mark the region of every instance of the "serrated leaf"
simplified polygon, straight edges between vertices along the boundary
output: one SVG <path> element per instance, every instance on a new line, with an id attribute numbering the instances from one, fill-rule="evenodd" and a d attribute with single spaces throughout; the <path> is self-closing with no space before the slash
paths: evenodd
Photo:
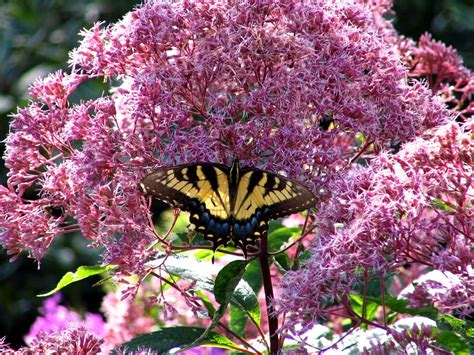
<path id="1" fill-rule="evenodd" d="M 256 325 L 260 325 L 260 308 L 257 296 L 247 282 L 242 279 L 246 269 L 246 262 L 242 260 L 236 260 L 225 266 L 219 273 L 215 282 L 214 292 L 216 299 L 221 305 L 225 305 L 230 302 L 244 311 Z"/>
<path id="2" fill-rule="evenodd" d="M 210 332 L 204 337 L 202 337 L 205 332 L 205 328 L 193 327 L 172 327 L 161 329 L 157 331 L 139 336 L 121 345 L 119 349 L 113 351 L 114 355 L 120 352 L 130 352 L 148 349 L 159 354 L 166 354 L 173 349 L 183 349 L 198 346 L 211 346 L 235 350 L 239 350 L 239 347 L 229 339 L 221 335 L 214 332 Z"/>
<path id="3" fill-rule="evenodd" d="M 243 280 L 241 280 L 235 289 L 234 295 L 231 300 L 231 304 L 235 305 L 241 308 L 247 314 L 254 324 L 259 326 L 261 317 L 260 307 L 257 296 L 253 290 L 247 282 Z"/>
<path id="4" fill-rule="evenodd" d="M 445 315 L 440 315 L 439 320 L 446 324 L 450 325 L 451 330 L 458 331 L 462 331 L 462 328 L 466 325 L 466 321 L 455 317 L 451 315 L 447 314 Z"/>
<path id="5" fill-rule="evenodd" d="M 227 307 L 234 295 L 237 286 L 241 280 L 245 270 L 246 262 L 241 260 L 237 260 L 228 264 L 223 268 L 220 271 L 216 278 L 214 286 L 214 295 L 217 301 L 220 305 L 216 312 L 214 314 L 211 324 L 206 328 L 205 332 L 201 335 L 196 342 L 199 342 L 206 338 L 210 331 L 214 329 L 224 314 Z M 247 287 L 251 290 L 248 284 Z"/>
<path id="6" fill-rule="evenodd" d="M 197 286 L 208 291 L 212 291 L 214 284 L 213 276 L 217 272 L 217 268 L 215 265 L 205 262 L 201 262 L 193 258 L 182 255 L 171 255 L 166 258 L 164 265 L 167 271 L 184 279 L 196 281 Z M 159 267 L 163 262 L 163 258 L 159 258 L 146 264 L 149 266 Z"/>
<path id="7" fill-rule="evenodd" d="M 99 266 L 101 265 L 94 265 L 90 266 L 81 266 L 77 268 L 75 272 L 69 272 L 64 275 L 53 290 L 49 291 L 49 292 L 37 295 L 39 297 L 47 297 L 57 292 L 61 289 L 73 283 L 87 278 L 96 275 L 109 271 L 116 267 L 115 265 Z"/>
<path id="8" fill-rule="evenodd" d="M 444 346 L 450 350 L 456 355 L 470 355 L 470 349 L 468 344 L 462 337 L 455 333 L 450 331 L 442 331 L 437 335 L 436 340 L 438 343 Z"/>
<path id="9" fill-rule="evenodd" d="M 207 291 L 214 292 L 214 283 L 213 276 L 217 271 L 217 267 L 213 264 L 201 262 L 189 257 L 182 255 L 173 255 L 167 257 L 165 263 L 166 269 L 171 273 L 185 279 L 196 281 L 197 286 Z M 261 315 L 258 300 L 256 295 L 246 281 L 240 280 L 235 288 L 231 299 L 231 303 L 241 308 L 250 318 L 255 324 L 259 325 Z M 238 260 L 230 267 L 238 269 L 245 264 L 245 261 Z M 155 265 L 161 265 L 163 259 L 159 259 L 147 264 L 151 266 Z M 230 268 L 226 269 L 230 263 L 219 272 L 220 275 L 225 268 L 224 276 Z M 217 298 L 222 296 L 216 296 L 216 300 L 219 302 Z"/>
<path id="10" fill-rule="evenodd" d="M 216 299 L 220 304 L 224 304 L 229 303 L 233 295 L 235 289 L 242 278 L 245 271 L 246 265 L 246 261 L 240 260 L 235 260 L 228 264 L 223 268 L 220 271 L 216 278 L 214 288 L 214 294 Z"/>

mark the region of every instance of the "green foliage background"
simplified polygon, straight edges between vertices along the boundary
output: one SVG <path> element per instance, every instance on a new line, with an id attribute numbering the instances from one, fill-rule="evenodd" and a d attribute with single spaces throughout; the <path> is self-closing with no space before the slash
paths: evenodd
<path id="1" fill-rule="evenodd" d="M 28 102 L 28 86 L 36 77 L 45 75 L 58 69 L 67 69 L 68 52 L 78 44 L 80 29 L 90 27 L 95 21 L 115 22 L 140 1 L 118 0 L 92 0 L 72 1 L 50 0 L 0 0 L 0 141 L 4 140 L 8 131 L 9 114 L 16 111 L 16 106 L 25 106 Z M 15 347 L 22 345 L 24 336 L 37 315 L 37 309 L 43 300 L 34 295 L 53 289 L 63 274 L 82 265 L 90 265 L 98 262 L 98 252 L 87 248 L 83 239 L 77 235 L 68 235 L 54 242 L 53 248 L 42 261 L 40 271 L 36 263 L 24 256 L 14 263 L 9 263 L 5 252 L 0 252 L 0 337 L 7 336 L 7 341 Z M 395 25 L 399 32 L 416 40 L 424 32 L 430 32 L 436 40 L 440 40 L 456 48 L 463 58 L 467 67 L 474 68 L 474 2 L 470 0 L 395 0 Z M 93 280 L 77 283 L 63 290 L 65 304 L 78 310 L 97 312 L 103 295 L 101 289 L 92 287 Z M 91 82 L 81 86 L 78 98 L 98 97 L 105 89 L 100 82 Z M 0 183 L 5 185 L 7 170 L 0 161 Z M 0 155 L 4 154 L 4 144 L 0 143 Z M 33 190 L 30 197 L 34 198 Z"/>

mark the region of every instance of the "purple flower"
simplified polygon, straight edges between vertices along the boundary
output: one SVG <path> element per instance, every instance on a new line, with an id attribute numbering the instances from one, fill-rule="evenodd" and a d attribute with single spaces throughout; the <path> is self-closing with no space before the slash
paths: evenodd
<path id="1" fill-rule="evenodd" d="M 148 259 L 156 252 L 148 247 L 157 237 L 147 201 L 138 190 L 138 182 L 155 167 L 200 161 L 228 163 L 237 156 L 244 165 L 284 172 L 319 194 L 318 213 L 310 219 L 320 227 L 304 269 L 287 273 L 278 305 L 287 315 L 287 327 L 302 325 L 302 332 L 328 313 L 327 304 L 340 304 L 351 312 L 348 294 L 370 275 L 382 276 L 409 261 L 455 274 L 465 285 L 472 280 L 472 169 L 471 116 L 472 73 L 465 69 L 454 51 L 424 35 L 418 44 L 400 38 L 384 15 L 390 11 L 390 1 L 294 2 L 201 2 L 147 2 L 107 28 L 100 23 L 83 32 L 82 44 L 71 53 L 71 73 L 57 72 L 34 83 L 30 91 L 35 101 L 15 114 L 6 144 L 5 162 L 10 171 L 7 187 L 0 187 L 0 243 L 14 256 L 25 250 L 40 261 L 57 235 L 80 230 L 93 246 L 104 246 L 103 263 L 118 265 L 122 275 L 144 273 Z M 67 99 L 82 82 L 97 78 L 118 84 L 102 97 L 74 104 Z M 25 190 L 35 188 L 40 198 L 32 201 L 25 198 Z M 49 211 L 51 207 L 61 209 L 61 217 L 54 217 Z M 160 247 L 170 253 L 173 248 L 165 240 Z M 452 121 L 459 115 L 462 126 Z M 428 78 L 428 85 L 416 78 Z"/>
<path id="2" fill-rule="evenodd" d="M 84 317 L 77 313 L 66 308 L 58 304 L 61 300 L 61 295 L 58 293 L 45 300 L 42 307 L 39 309 L 41 316 L 37 318 L 31 327 L 29 333 L 25 337 L 25 342 L 30 346 L 35 343 L 37 338 L 44 338 L 46 334 L 55 333 L 59 333 L 65 330 L 76 328 L 80 328 L 92 335 L 100 339 L 105 335 L 105 323 L 100 315 L 91 313 L 86 313 Z"/>
<path id="3" fill-rule="evenodd" d="M 27 249 L 33 257 L 40 259 L 58 233 L 81 230 L 94 246 L 105 246 L 104 262 L 118 264 L 123 272 L 141 272 L 150 252 L 146 248 L 155 237 L 146 203 L 137 189 L 138 181 L 156 166 L 198 161 L 230 162 L 236 156 L 245 164 L 278 171 L 283 170 L 290 176 L 321 192 L 321 199 L 326 198 L 329 186 L 341 175 L 355 149 L 356 134 L 382 148 L 392 143 L 409 141 L 427 128 L 445 122 L 448 115 L 439 101 L 422 85 L 405 81 L 408 69 L 403 66 L 388 23 L 381 17 L 389 8 L 381 3 L 370 8 L 357 2 L 333 3 L 325 1 L 306 3 L 217 3 L 197 2 L 160 3 L 147 2 L 108 28 L 98 24 L 83 33 L 83 42 L 71 54 L 72 73 L 57 72 L 34 83 L 30 91 L 35 101 L 15 115 L 7 141 L 6 164 L 9 169 L 9 187 L 3 191 L 0 208 L 6 211 L 0 225 L 3 231 L 0 240 L 12 255 Z M 122 82 L 109 96 L 74 104 L 67 99 L 81 82 L 98 78 Z M 23 199 L 24 191 L 33 186 L 39 191 L 41 198 L 34 202 Z M 53 220 L 46 211 L 47 206 L 60 207 L 64 212 L 61 219 Z M 331 130 L 321 129 L 320 122 L 328 117 L 334 124 Z"/>
<path id="4" fill-rule="evenodd" d="M 401 292 L 400 296 L 408 299 L 413 307 L 423 307 L 429 305 L 435 305 L 441 313 L 448 313 L 456 312 L 456 316 L 462 318 L 466 317 L 474 311 L 474 305 L 471 297 L 472 293 L 472 281 L 473 277 L 472 270 L 464 274 L 454 274 L 450 272 L 442 272 L 438 270 L 434 270 L 424 275 L 417 279 L 409 286 Z"/>
<path id="5" fill-rule="evenodd" d="M 315 317 L 330 314 L 330 309 L 326 308 L 327 302 L 343 303 L 350 309 L 344 298 L 369 274 L 382 276 L 397 269 L 406 262 L 429 266 L 453 275 L 457 281 L 456 286 L 443 288 L 447 293 L 437 293 L 436 304 L 443 308 L 466 308 L 469 304 L 468 296 L 473 281 L 472 264 L 474 258 L 472 212 L 473 147 L 469 132 L 473 122 L 469 121 L 462 126 L 453 123 L 440 127 L 429 134 L 404 145 L 398 153 L 393 155 L 382 155 L 366 168 L 356 166 L 338 181 L 332 184 L 333 198 L 322 206 L 317 217 L 322 222 L 318 237 L 312 247 L 312 257 L 307 261 L 304 269 L 288 273 L 283 283 L 282 299 L 277 301 L 281 312 L 290 312 L 287 325 L 292 328 L 306 318 L 310 324 L 315 321 L 304 317 L 309 313 Z M 334 223 L 339 225 L 339 229 L 334 229 Z"/>
<path id="6" fill-rule="evenodd" d="M 33 340 L 28 348 L 20 348 L 18 352 L 26 354 L 62 353 L 77 354 L 97 354 L 101 353 L 101 345 L 103 341 L 99 339 L 94 335 L 88 333 L 86 329 L 79 327 L 81 328 L 72 328 L 64 329 L 50 333 L 44 332 L 40 332 L 34 340 Z"/>

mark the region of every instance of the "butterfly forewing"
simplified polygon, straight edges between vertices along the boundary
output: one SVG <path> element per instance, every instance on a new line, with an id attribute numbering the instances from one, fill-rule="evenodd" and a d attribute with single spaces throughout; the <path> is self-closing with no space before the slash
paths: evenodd
<path id="1" fill-rule="evenodd" d="M 316 202 L 315 196 L 305 187 L 301 184 L 286 178 L 280 175 L 261 170 L 253 169 L 243 169 L 237 191 L 233 213 L 237 219 L 248 219 L 259 209 L 265 212 L 266 219 L 272 219 L 303 211 L 314 206 Z"/>
<path id="2" fill-rule="evenodd" d="M 229 189 L 227 177 L 227 172 L 228 168 L 224 166 L 211 164 L 200 164 L 198 165 L 184 165 L 166 169 L 160 169 L 149 175 L 144 178 L 140 186 L 145 193 L 150 194 L 166 202 L 175 207 L 189 211 L 189 207 L 192 201 L 196 200 L 205 205 L 211 213 L 224 219 L 229 217 Z"/>

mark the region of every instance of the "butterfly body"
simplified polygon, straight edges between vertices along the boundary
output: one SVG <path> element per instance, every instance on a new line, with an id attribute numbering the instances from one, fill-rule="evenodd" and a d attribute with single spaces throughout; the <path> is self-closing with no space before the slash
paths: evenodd
<path id="1" fill-rule="evenodd" d="M 266 171 L 252 168 L 241 168 L 236 159 L 230 167 L 222 164 L 212 163 L 201 163 L 181 165 L 169 168 L 160 169 L 145 177 L 140 185 L 142 191 L 183 210 L 190 212 L 190 222 L 196 226 L 197 231 L 203 234 L 206 240 L 212 241 L 214 251 L 221 245 L 225 246 L 231 241 L 246 254 L 248 245 L 255 245 L 257 240 L 268 230 L 268 220 L 304 210 L 314 206 L 316 202 L 315 196 L 302 185 L 283 176 Z"/>

